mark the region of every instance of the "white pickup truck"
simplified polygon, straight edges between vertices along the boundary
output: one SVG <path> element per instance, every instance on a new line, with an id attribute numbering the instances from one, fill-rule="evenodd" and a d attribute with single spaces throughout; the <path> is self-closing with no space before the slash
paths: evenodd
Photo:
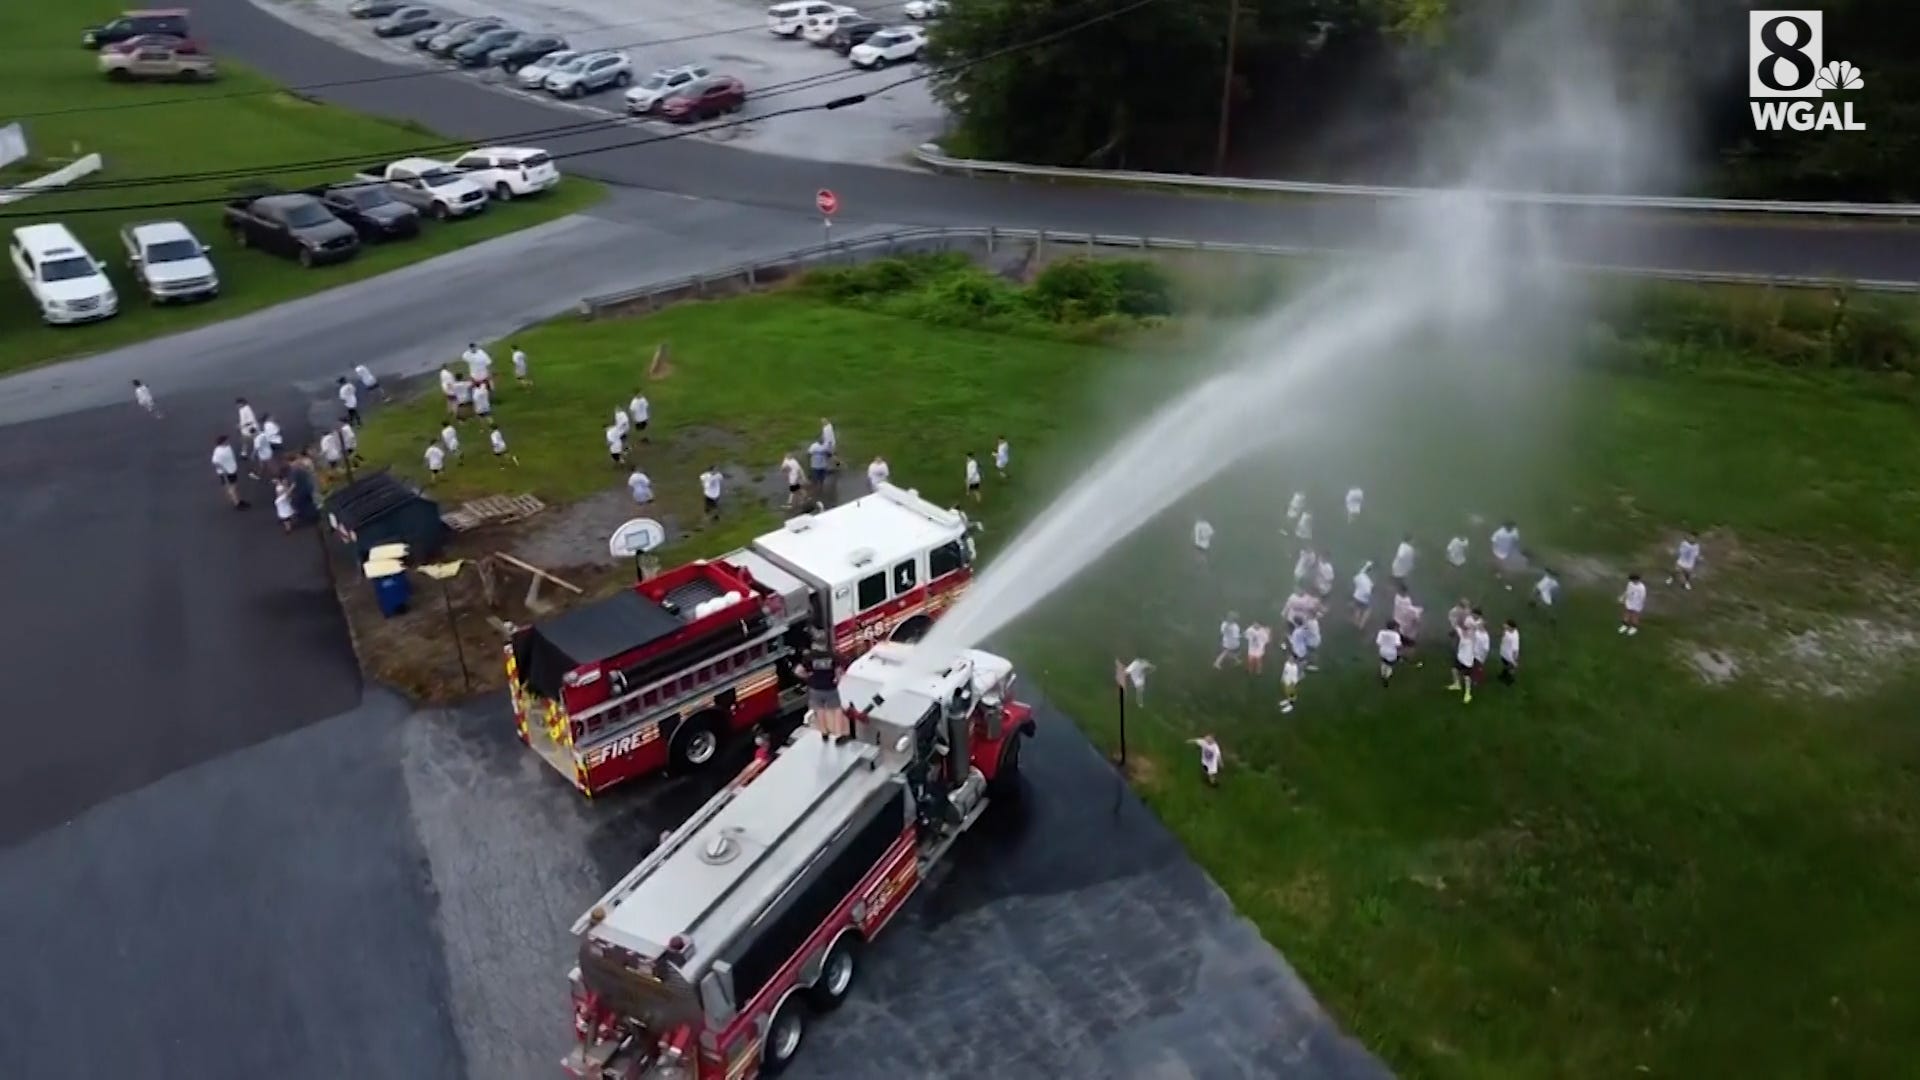
<path id="1" fill-rule="evenodd" d="M 356 175 L 355 181 L 365 183 L 384 183 L 396 198 L 439 220 L 465 216 L 483 211 L 488 204 L 489 194 L 475 179 L 447 162 L 426 158 L 414 157 L 399 160 Z"/>

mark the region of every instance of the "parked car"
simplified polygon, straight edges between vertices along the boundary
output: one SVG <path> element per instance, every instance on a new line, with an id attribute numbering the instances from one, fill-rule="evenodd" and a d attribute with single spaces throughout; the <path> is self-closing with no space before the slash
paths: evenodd
<path id="1" fill-rule="evenodd" d="M 308 192 L 318 197 L 328 211 L 353 228 L 362 241 L 376 241 L 408 238 L 419 235 L 421 225 L 420 215 L 413 207 L 394 198 L 384 184 L 341 184 Z"/>
<path id="2" fill-rule="evenodd" d="M 908 0 L 903 9 L 903 13 L 909 18 L 917 20 L 937 19 L 947 14 L 949 10 L 949 0 Z"/>
<path id="3" fill-rule="evenodd" d="M 293 258 L 306 267 L 347 260 L 357 254 L 360 244 L 356 230 L 333 215 L 316 197 L 306 194 L 280 193 L 229 202 L 224 211 L 225 226 L 238 245 Z"/>
<path id="4" fill-rule="evenodd" d="M 406 0 L 351 0 L 347 7 L 347 12 L 351 17 L 359 19 L 386 18 L 406 6 Z"/>
<path id="5" fill-rule="evenodd" d="M 540 89 L 544 87 L 547 77 L 556 70 L 585 54 L 571 49 L 563 49 L 548 54 L 522 67 L 515 75 L 515 83 L 525 89 Z"/>
<path id="6" fill-rule="evenodd" d="M 123 52 L 145 47 L 170 46 L 181 52 L 192 53 L 205 51 L 200 44 L 192 39 L 169 34 L 145 34 L 100 47 L 102 52 Z"/>
<path id="7" fill-rule="evenodd" d="M 217 72 L 213 59 L 194 49 L 181 49 L 171 44 L 158 44 L 125 51 L 104 49 L 99 53 L 98 66 L 109 79 L 117 81 L 144 80 L 161 80 L 196 81 L 214 78 Z"/>
<path id="8" fill-rule="evenodd" d="M 656 70 L 626 92 L 624 101 L 628 112 L 635 115 L 643 115 L 654 112 L 666 98 L 697 80 L 708 77 L 711 73 L 704 65 L 688 64 L 681 66 Z"/>
<path id="9" fill-rule="evenodd" d="M 558 184 L 561 177 L 547 152 L 538 149 L 507 147 L 481 147 L 468 152 L 454 162 L 454 166 L 499 201 L 508 201 L 516 197 L 533 195 L 550 189 Z"/>
<path id="10" fill-rule="evenodd" d="M 791 0 L 791 2 L 775 4 L 767 9 L 767 22 L 769 31 L 779 36 L 793 37 L 801 33 L 808 19 L 832 13 L 852 13 L 854 9 L 822 0 Z"/>
<path id="11" fill-rule="evenodd" d="M 849 52 L 849 59 L 855 66 L 872 69 L 888 66 L 893 63 L 917 61 L 927 45 L 927 31 L 918 27 L 897 27 L 887 29 L 873 35 Z"/>
<path id="12" fill-rule="evenodd" d="M 488 197 L 485 189 L 446 162 L 422 157 L 409 157 L 379 166 L 355 176 L 354 180 L 376 184 L 383 183 L 394 197 L 439 220 L 476 214 L 486 209 Z"/>
<path id="13" fill-rule="evenodd" d="M 39 307 L 43 321 L 52 325 L 64 325 L 107 318 L 117 313 L 117 293 L 104 272 L 105 264 L 91 256 L 65 225 L 51 223 L 24 226 L 13 231 L 10 247 L 11 261 L 22 282 Z"/>
<path id="14" fill-rule="evenodd" d="M 382 38 L 403 36 L 428 32 L 436 32 L 442 23 L 441 17 L 430 8 L 422 6 L 409 6 L 397 10 L 374 26 L 373 33 Z"/>
<path id="15" fill-rule="evenodd" d="M 444 56 L 480 35 L 501 29 L 506 25 L 502 20 L 490 18 L 480 18 L 460 21 L 444 28 L 438 32 L 416 36 L 415 45 L 433 54 Z"/>
<path id="16" fill-rule="evenodd" d="M 529 34 L 508 46 L 495 49 L 488 59 L 490 63 L 511 74 L 553 53 L 567 49 L 567 42 L 563 37 L 549 34 Z"/>
<path id="17" fill-rule="evenodd" d="M 684 88 L 664 101 L 659 110 L 662 116 L 677 123 L 689 123 L 736 111 L 744 106 L 746 95 L 744 85 L 737 79 L 725 75 L 706 77 Z"/>
<path id="18" fill-rule="evenodd" d="M 174 300 L 207 299 L 217 295 L 220 287 L 218 275 L 204 247 L 185 225 L 177 221 L 158 221 L 125 226 L 119 231 L 131 274 L 145 289 L 151 301 L 157 304 Z"/>
<path id="19" fill-rule="evenodd" d="M 851 9 L 843 9 L 811 16 L 805 20 L 801 33 L 802 39 L 817 47 L 825 47 L 834 32 L 844 23 L 862 20 L 866 17 Z"/>
<path id="20" fill-rule="evenodd" d="M 189 36 L 188 13 L 185 9 L 146 9 L 129 11 L 104 25 L 87 28 L 83 33 L 83 45 L 91 50 L 146 34 L 163 34 L 184 38 Z"/>
<path id="21" fill-rule="evenodd" d="M 852 49 L 880 31 L 886 29 L 885 25 L 868 17 L 841 21 L 827 39 L 827 45 L 843 56 L 850 54 Z"/>
<path id="22" fill-rule="evenodd" d="M 463 67 L 480 67 L 489 65 L 489 59 L 494 50 L 510 46 L 526 36 L 525 32 L 509 27 L 504 27 L 476 36 L 450 51 L 448 57 Z"/>
<path id="23" fill-rule="evenodd" d="M 570 62 L 549 75 L 545 85 L 549 91 L 561 97 L 576 98 L 586 93 L 612 87 L 626 87 L 632 80 L 631 59 L 625 52 L 595 52 Z"/>

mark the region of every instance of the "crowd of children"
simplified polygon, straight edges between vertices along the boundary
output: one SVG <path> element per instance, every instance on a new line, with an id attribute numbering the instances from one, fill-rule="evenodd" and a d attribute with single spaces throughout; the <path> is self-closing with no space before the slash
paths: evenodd
<path id="1" fill-rule="evenodd" d="M 1317 671 L 1322 642 L 1321 619 L 1327 615 L 1337 576 L 1324 542 L 1316 543 L 1314 520 L 1305 492 L 1294 492 L 1286 505 L 1287 533 L 1299 545 L 1292 570 L 1293 591 L 1280 606 L 1280 630 L 1284 640 L 1278 707 L 1284 714 L 1296 711 L 1304 675 Z M 1446 612 L 1450 689 L 1469 705 L 1486 680 L 1490 661 L 1499 660 L 1497 680 L 1508 687 L 1517 684 L 1521 667 L 1521 627 L 1516 615 L 1498 619 L 1498 630 L 1480 605 L 1464 595 Z M 1415 600 L 1411 582 L 1419 556 L 1413 535 L 1407 533 L 1398 543 L 1389 564 L 1394 593 L 1386 621 L 1370 638 L 1381 687 L 1390 687 L 1397 671 L 1410 662 L 1421 668 L 1423 606 Z M 1221 623 L 1213 669 L 1239 668 L 1255 678 L 1263 674 L 1265 653 L 1275 631 L 1256 618 L 1243 624 L 1237 611 L 1229 611 Z M 1509 519 L 1494 529 L 1488 539 L 1492 579 L 1506 592 L 1529 563 L 1517 524 Z M 1350 623 L 1365 641 L 1376 613 L 1373 561 L 1363 561 L 1351 578 Z M 1629 574 L 1619 597 L 1621 636 L 1637 636 L 1648 599 L 1647 583 L 1637 573 Z M 1698 536 L 1689 532 L 1678 544 L 1667 583 L 1690 591 L 1702 554 Z M 1552 625 L 1560 582 L 1552 567 L 1543 567 L 1528 593 L 1527 606 Z M 1456 534 L 1445 543 L 1445 559 L 1455 581 L 1466 574 L 1472 545 L 1468 537 Z M 1203 568 L 1210 557 L 1217 531 L 1203 518 L 1193 523 L 1192 543 Z M 1218 741 L 1209 735 L 1196 740 L 1209 783 L 1216 782 L 1222 756 Z M 1347 526 L 1358 523 L 1365 505 L 1365 491 L 1353 486 L 1344 497 Z M 1122 670 L 1143 702 L 1148 662 L 1137 660 Z"/>

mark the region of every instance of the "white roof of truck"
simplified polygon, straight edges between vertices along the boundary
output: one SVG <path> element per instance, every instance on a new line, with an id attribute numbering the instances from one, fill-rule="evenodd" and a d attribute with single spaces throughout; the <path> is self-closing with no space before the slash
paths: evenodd
<path id="1" fill-rule="evenodd" d="M 693 945 L 692 956 L 681 968 L 689 981 L 697 981 L 714 958 L 798 877 L 854 815 L 883 789 L 897 782 L 896 771 L 875 766 L 876 748 L 860 743 L 833 744 L 810 727 L 803 727 L 790 745 L 716 813 L 668 839 L 664 859 L 649 858 L 600 901 L 606 917 L 586 930 L 594 937 L 649 958 L 659 955 L 673 936 L 683 934 Z"/>
<path id="2" fill-rule="evenodd" d="M 839 586 L 891 566 L 896 560 L 966 535 L 966 516 L 921 498 L 917 492 L 882 483 L 876 492 L 823 512 L 796 516 L 779 529 L 754 539 L 752 547 L 782 565 L 830 586 Z"/>
<path id="3" fill-rule="evenodd" d="M 890 716 L 905 719 L 923 714 L 928 705 L 944 704 L 960 686 L 962 677 L 970 677 L 974 697 L 981 698 L 1000 685 L 1013 670 L 1013 663 L 998 655 L 974 649 L 964 650 L 936 670 L 915 670 L 913 660 L 916 646 L 906 643 L 886 642 L 877 645 L 850 664 L 838 687 L 844 707 L 866 713 L 872 707 L 875 698 L 882 695 L 891 708 L 884 710 Z"/>

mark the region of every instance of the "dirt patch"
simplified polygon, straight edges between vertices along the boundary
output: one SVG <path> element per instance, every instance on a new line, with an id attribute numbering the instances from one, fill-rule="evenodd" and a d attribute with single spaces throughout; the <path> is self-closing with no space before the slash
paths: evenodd
<path id="1" fill-rule="evenodd" d="M 1548 556 L 1544 564 L 1554 569 L 1559 579 L 1569 588 L 1609 587 L 1624 583 L 1627 572 L 1614 562 L 1597 556 L 1566 553 Z"/>
<path id="2" fill-rule="evenodd" d="M 667 543 L 680 539 L 681 531 L 672 515 L 656 515 L 653 507 L 636 504 L 623 484 L 545 513 L 512 529 L 498 532 L 492 548 L 507 551 L 536 566 L 547 567 L 570 565 L 608 566 L 627 563 L 610 555 L 607 540 L 618 526 L 635 517 L 654 517 L 667 527 Z"/>
<path id="3" fill-rule="evenodd" d="M 1726 651 L 1689 642 L 1680 642 L 1678 646 L 1680 654 L 1690 669 L 1705 683 L 1712 685 L 1724 685 L 1737 679 L 1741 672 L 1740 662 L 1733 655 Z"/>
<path id="4" fill-rule="evenodd" d="M 1777 646 L 1767 670 L 1766 683 L 1774 691 L 1842 699 L 1873 692 L 1887 678 L 1893 668 L 1907 664 L 1920 654 L 1920 629 L 1894 622 L 1858 617 L 1829 618 L 1824 623 L 1786 635 Z"/>

